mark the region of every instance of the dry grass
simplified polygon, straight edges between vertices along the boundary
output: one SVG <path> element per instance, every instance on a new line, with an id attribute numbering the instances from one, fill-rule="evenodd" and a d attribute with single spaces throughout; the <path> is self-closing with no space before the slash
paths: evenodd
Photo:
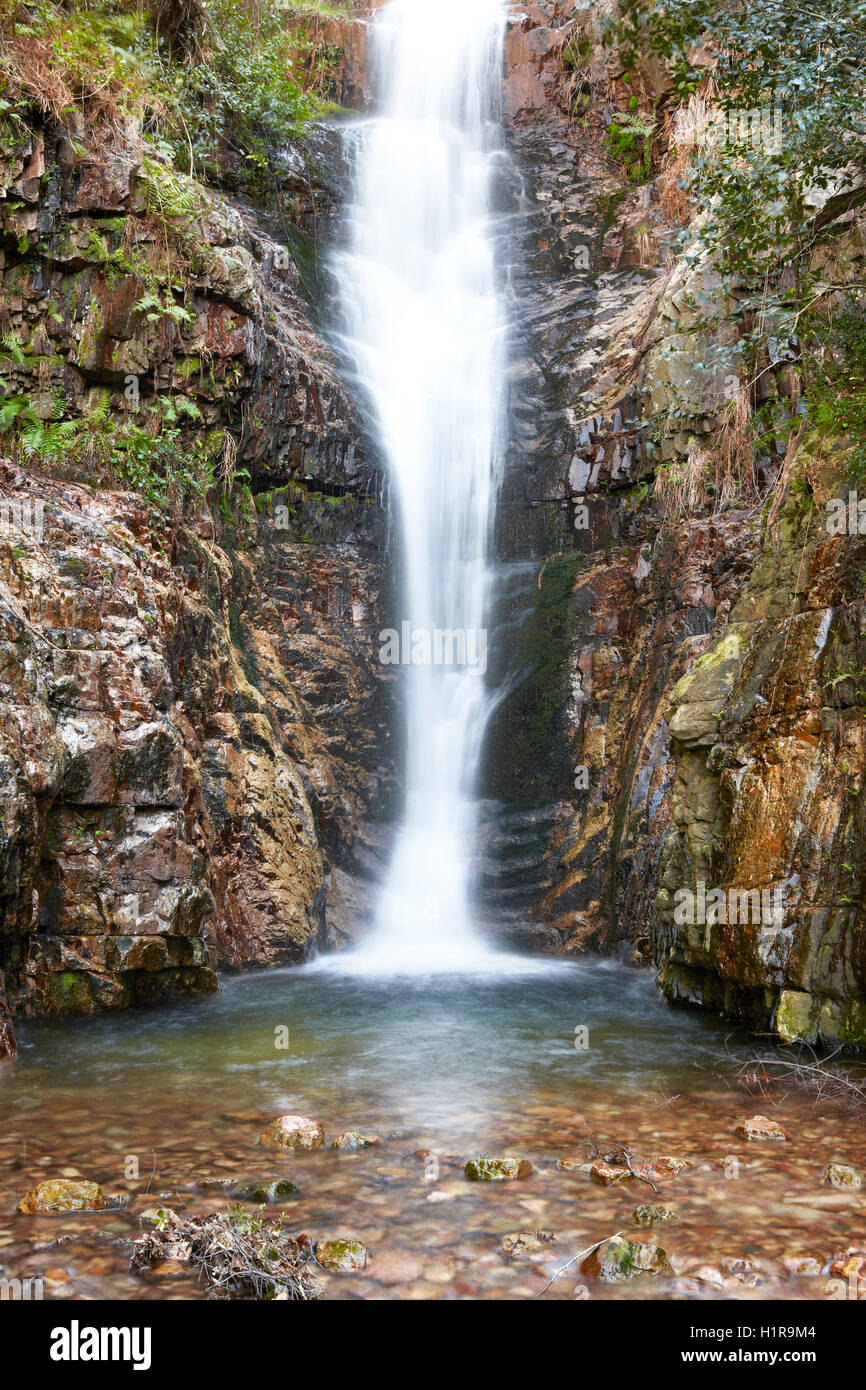
<path id="1" fill-rule="evenodd" d="M 156 1229 L 135 1240 L 129 1267 L 134 1271 L 151 1270 L 168 1260 L 188 1262 L 205 1285 L 205 1295 L 211 1299 L 309 1301 L 321 1296 L 322 1288 L 309 1266 L 314 1263 L 311 1241 L 305 1236 L 292 1237 L 282 1230 L 282 1217 L 273 1222 L 265 1220 L 260 1209 L 229 1208 L 228 1212 L 186 1219 L 171 1210 L 160 1212 Z"/>
<path id="2" fill-rule="evenodd" d="M 830 1066 L 839 1053 L 834 1052 L 822 1060 L 810 1049 L 806 1049 L 806 1057 L 757 1056 L 739 1065 L 736 1075 L 737 1084 L 753 1096 L 778 1100 L 778 1088 L 783 1085 L 790 1089 L 812 1093 L 816 1102 L 831 1102 L 866 1119 L 866 1069 L 853 1067 L 835 1069 Z"/>

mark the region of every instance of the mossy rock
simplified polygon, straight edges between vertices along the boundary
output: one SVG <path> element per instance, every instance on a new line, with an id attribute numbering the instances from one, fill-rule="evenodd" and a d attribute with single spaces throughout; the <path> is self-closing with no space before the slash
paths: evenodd
<path id="1" fill-rule="evenodd" d="M 634 1208 L 633 1219 L 638 1226 L 647 1227 L 659 1222 L 674 1221 L 678 1219 L 675 1211 L 661 1203 L 647 1203 Z"/>
<path id="2" fill-rule="evenodd" d="M 478 1181 L 505 1181 L 527 1176 L 532 1170 L 532 1166 L 528 1161 L 512 1156 L 496 1157 L 480 1157 L 468 1160 L 463 1171 L 468 1179 Z"/>
<path id="3" fill-rule="evenodd" d="M 239 1183 L 231 1189 L 231 1195 L 242 1201 L 258 1205 L 270 1205 L 283 1203 L 299 1195 L 299 1189 L 293 1182 L 287 1179 L 270 1180 L 266 1179 L 254 1180 Z"/>
<path id="4" fill-rule="evenodd" d="M 51 1179 L 43 1182 L 27 1192 L 18 1204 L 18 1211 L 29 1214 L 59 1213 L 84 1210 L 102 1210 L 106 1204 L 101 1188 L 97 1183 L 85 1180 Z"/>
<path id="5" fill-rule="evenodd" d="M 314 1247 L 315 1258 L 322 1267 L 333 1272 L 349 1272 L 365 1268 L 367 1263 L 368 1253 L 362 1242 L 354 1239 L 333 1239 L 317 1242 Z"/>
<path id="6" fill-rule="evenodd" d="M 630 1241 L 621 1236 L 616 1236 L 606 1242 L 590 1255 L 582 1264 L 582 1272 L 607 1283 L 623 1282 L 640 1277 L 672 1277 L 675 1273 L 666 1251 L 652 1244 Z"/>
<path id="7" fill-rule="evenodd" d="M 824 1177 L 834 1188 L 845 1190 L 858 1190 L 866 1184 L 866 1172 L 848 1165 L 836 1163 L 830 1163 L 825 1170 Z"/>
<path id="8" fill-rule="evenodd" d="M 378 1136 L 365 1136 L 355 1132 L 346 1132 L 336 1137 L 330 1144 L 330 1149 L 353 1152 L 378 1145 L 382 1142 Z"/>

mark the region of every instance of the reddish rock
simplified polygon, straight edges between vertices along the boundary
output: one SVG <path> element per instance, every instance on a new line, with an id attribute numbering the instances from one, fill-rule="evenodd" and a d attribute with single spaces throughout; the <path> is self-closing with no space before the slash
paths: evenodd
<path id="1" fill-rule="evenodd" d="M 736 1127 L 736 1132 L 739 1137 L 752 1141 L 760 1141 L 781 1142 L 786 1141 L 789 1137 L 787 1133 L 778 1122 L 761 1115 L 756 1115 L 750 1119 L 740 1121 Z"/>

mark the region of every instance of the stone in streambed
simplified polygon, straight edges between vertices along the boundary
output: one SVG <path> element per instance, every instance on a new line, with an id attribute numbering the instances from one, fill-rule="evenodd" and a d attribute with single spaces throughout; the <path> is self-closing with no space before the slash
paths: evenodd
<path id="1" fill-rule="evenodd" d="M 678 1219 L 675 1211 L 661 1203 L 648 1203 L 635 1208 L 633 1214 L 635 1224 L 645 1227 L 650 1226 L 659 1222 L 674 1221 Z"/>
<path id="2" fill-rule="evenodd" d="M 360 1241 L 352 1239 L 332 1239 L 317 1242 L 314 1247 L 315 1257 L 319 1264 L 326 1269 L 333 1272 L 346 1272 L 366 1268 L 368 1253 L 366 1248 Z"/>
<path id="3" fill-rule="evenodd" d="M 786 1141 L 789 1137 L 786 1131 L 775 1121 L 761 1115 L 756 1115 L 750 1119 L 739 1122 L 736 1128 L 736 1132 L 739 1137 L 752 1141 Z"/>
<path id="4" fill-rule="evenodd" d="M 260 1139 L 260 1145 L 273 1149 L 311 1150 L 322 1147 L 324 1143 L 324 1132 L 321 1124 L 309 1118 L 295 1115 L 279 1116 L 270 1123 Z"/>
<path id="5" fill-rule="evenodd" d="M 268 1180 L 264 1179 L 239 1183 L 230 1189 L 232 1196 L 244 1201 L 260 1205 L 279 1204 L 299 1195 L 299 1190 L 295 1184 L 288 1179 Z"/>
<path id="6" fill-rule="evenodd" d="M 608 1283 L 621 1282 L 644 1276 L 664 1277 L 675 1275 L 666 1251 L 652 1244 L 636 1242 L 617 1236 L 607 1241 L 584 1260 L 581 1273 Z"/>
<path id="7" fill-rule="evenodd" d="M 545 1231 L 519 1232 L 506 1235 L 501 1240 L 501 1252 L 508 1258 L 514 1258 L 521 1255 L 535 1254 L 546 1249 L 555 1239 L 554 1234 Z"/>
<path id="8" fill-rule="evenodd" d="M 505 1156 L 498 1158 L 484 1156 L 468 1160 L 464 1167 L 465 1177 L 471 1180 L 494 1181 L 512 1180 L 528 1176 L 533 1171 L 530 1161 L 511 1156 Z"/>
<path id="9" fill-rule="evenodd" d="M 866 1180 L 866 1175 L 863 1170 L 857 1169 L 847 1165 L 836 1163 L 830 1163 L 825 1170 L 824 1177 L 834 1188 L 840 1189 L 857 1190 L 861 1188 Z"/>
<path id="10" fill-rule="evenodd" d="M 28 1191 L 18 1204 L 18 1211 L 29 1214 L 55 1213 L 84 1210 L 102 1210 L 106 1204 L 101 1188 L 97 1183 L 84 1180 L 55 1179 L 44 1181 Z"/>
<path id="11" fill-rule="evenodd" d="M 347 1132 L 340 1135 L 331 1142 L 330 1148 L 345 1151 L 353 1152 L 381 1144 L 379 1136 L 368 1137 L 355 1132 Z"/>

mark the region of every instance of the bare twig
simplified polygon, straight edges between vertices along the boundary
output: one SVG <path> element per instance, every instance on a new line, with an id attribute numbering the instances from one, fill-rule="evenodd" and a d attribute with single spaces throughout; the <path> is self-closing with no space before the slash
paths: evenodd
<path id="1" fill-rule="evenodd" d="M 623 1231 L 618 1231 L 612 1236 L 605 1237 L 586 1249 L 580 1252 L 559 1269 L 535 1297 L 540 1298 L 551 1286 L 559 1276 L 575 1264 L 585 1258 L 607 1242 L 622 1235 Z"/>

